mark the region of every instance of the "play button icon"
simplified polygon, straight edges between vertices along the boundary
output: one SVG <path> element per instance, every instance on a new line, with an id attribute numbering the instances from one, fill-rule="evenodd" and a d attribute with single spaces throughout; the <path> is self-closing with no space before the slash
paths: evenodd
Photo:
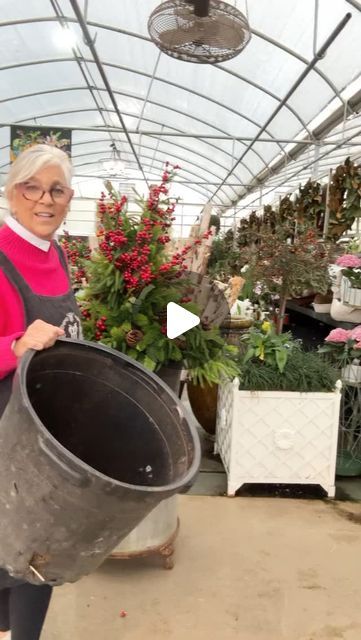
<path id="1" fill-rule="evenodd" d="M 174 339 L 188 331 L 196 326 L 200 323 L 200 318 L 196 315 L 188 311 L 176 303 L 171 302 L 167 304 L 167 337 L 170 339 Z"/>

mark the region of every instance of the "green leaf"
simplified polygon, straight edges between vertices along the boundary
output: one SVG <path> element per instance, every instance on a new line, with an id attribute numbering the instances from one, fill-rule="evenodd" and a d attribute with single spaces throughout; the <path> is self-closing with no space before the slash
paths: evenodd
<path id="1" fill-rule="evenodd" d="M 137 313 L 134 317 L 134 323 L 141 328 L 145 328 L 145 327 L 149 326 L 150 323 L 148 317 L 145 315 L 141 313 Z"/>
<path id="2" fill-rule="evenodd" d="M 124 333 L 128 333 L 132 328 L 132 326 L 130 322 L 126 321 L 122 323 L 120 328 Z"/>
<path id="3" fill-rule="evenodd" d="M 136 350 L 136 349 L 131 348 L 133 349 L 129 349 L 126 351 L 126 355 L 136 360 L 138 359 L 139 355 L 139 354 Z"/>
<path id="4" fill-rule="evenodd" d="M 249 346 L 247 351 L 243 359 L 244 364 L 254 357 L 255 353 L 255 350 L 252 348 L 254 347 Z"/>
<path id="5" fill-rule="evenodd" d="M 279 371 L 282 373 L 286 364 L 287 360 L 287 352 L 284 350 L 277 350 L 276 353 L 276 360 Z"/>
<path id="6" fill-rule="evenodd" d="M 154 371 L 156 367 L 156 362 L 153 360 L 147 355 L 145 355 L 143 361 L 143 365 L 148 369 L 151 371 Z"/>

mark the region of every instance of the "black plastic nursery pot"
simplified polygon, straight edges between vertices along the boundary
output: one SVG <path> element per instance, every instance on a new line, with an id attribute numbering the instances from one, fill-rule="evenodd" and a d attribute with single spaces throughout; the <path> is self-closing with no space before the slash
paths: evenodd
<path id="1" fill-rule="evenodd" d="M 163 381 L 123 354 L 94 343 L 61 339 L 52 348 L 38 352 L 30 351 L 22 358 L 14 379 L 12 395 L 0 423 L 0 566 L 5 567 L 11 575 L 38 584 L 44 581 L 51 584 L 73 582 L 97 568 L 121 540 L 162 500 L 190 488 L 200 465 L 200 447 L 198 434 L 187 418 L 183 407 L 177 397 Z"/>

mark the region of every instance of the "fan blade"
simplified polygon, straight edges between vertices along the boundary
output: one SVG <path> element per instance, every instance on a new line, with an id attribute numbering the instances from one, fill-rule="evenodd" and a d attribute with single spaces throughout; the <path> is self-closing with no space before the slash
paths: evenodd
<path id="1" fill-rule="evenodd" d="M 218 16 L 216 23 L 216 27 L 217 33 L 215 33 L 215 41 L 213 46 L 218 46 L 218 41 L 220 42 L 219 47 L 222 48 L 226 47 L 235 49 L 241 46 L 249 38 L 249 34 L 243 27 L 242 29 L 238 23 L 237 26 L 232 19 L 226 16 Z"/>
<path id="2" fill-rule="evenodd" d="M 175 28 L 162 32 L 158 34 L 158 38 L 163 45 L 169 47 L 181 46 L 193 41 L 192 29 L 190 28 L 185 29 L 181 28 Z"/>
<path id="3" fill-rule="evenodd" d="M 215 18 L 210 16 L 205 18 L 198 18 L 193 15 L 190 20 L 189 12 L 183 12 L 182 18 L 179 11 L 178 16 L 179 23 L 178 26 L 159 33 L 158 37 L 164 46 L 173 47 L 180 47 L 184 45 L 193 43 L 201 46 L 203 45 L 219 49 L 231 48 L 236 49 L 249 39 L 249 34 L 246 28 L 242 28 L 240 24 L 236 24 L 232 18 L 225 15 L 219 15 Z"/>

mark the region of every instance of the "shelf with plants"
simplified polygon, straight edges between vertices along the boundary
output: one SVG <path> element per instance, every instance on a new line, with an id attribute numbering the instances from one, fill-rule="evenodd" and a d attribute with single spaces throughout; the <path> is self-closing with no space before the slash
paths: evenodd
<path id="1" fill-rule="evenodd" d="M 263 257 L 271 261 L 269 273 L 260 275 L 267 276 L 269 283 L 247 281 L 243 291 L 257 304 L 272 315 L 276 310 L 278 317 L 278 330 L 281 331 L 285 315 L 285 297 L 286 281 L 281 283 L 279 273 L 286 270 L 281 268 L 281 260 L 301 248 L 306 234 L 311 231 L 314 235 L 314 263 L 311 267 L 312 254 L 307 255 L 309 268 L 322 280 L 312 282 L 309 269 L 304 269 L 305 288 L 301 290 L 299 278 L 296 286 L 288 287 L 287 298 L 302 298 L 304 293 L 325 295 L 331 292 L 324 287 L 326 275 L 325 262 L 319 263 L 321 243 L 326 249 L 327 257 L 330 257 L 331 249 L 352 226 L 361 213 L 361 166 L 347 158 L 330 175 L 328 184 L 322 184 L 316 181 L 309 180 L 292 195 L 287 195 L 280 199 L 278 205 L 264 205 L 262 212 L 253 211 L 248 217 L 240 219 L 236 232 L 232 228 L 219 237 L 213 247 L 210 261 L 211 273 L 224 277 L 239 274 L 254 252 L 254 262 L 258 264 L 263 252 L 262 238 L 270 238 L 270 242 L 283 234 L 284 238 L 277 244 L 279 260 L 272 261 L 272 255 Z M 274 266 L 278 274 L 274 276 L 273 282 L 271 271 Z M 289 244 L 280 251 L 282 244 Z M 332 296 L 327 298 L 327 303 L 331 302 Z M 320 275 L 320 265 L 324 275 Z"/>

